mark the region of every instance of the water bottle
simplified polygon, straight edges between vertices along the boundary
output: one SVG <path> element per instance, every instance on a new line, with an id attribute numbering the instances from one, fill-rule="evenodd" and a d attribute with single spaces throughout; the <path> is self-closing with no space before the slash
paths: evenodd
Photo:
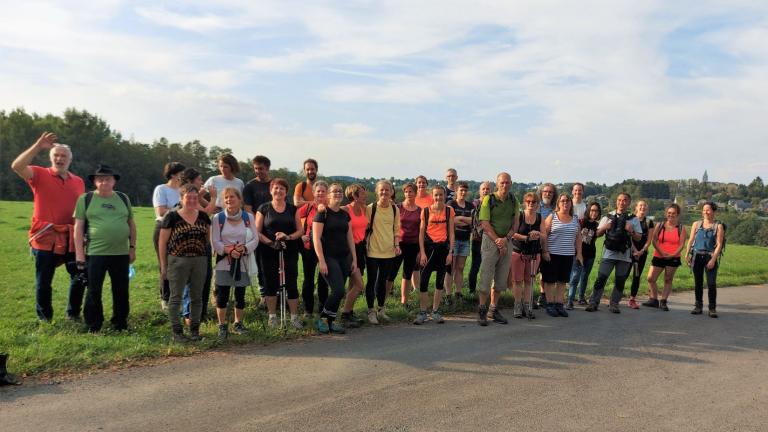
<path id="1" fill-rule="evenodd" d="M 129 279 L 133 279 L 136 273 L 135 267 L 132 263 L 130 266 L 129 264 L 129 272 L 128 277 L 129 275 Z"/>

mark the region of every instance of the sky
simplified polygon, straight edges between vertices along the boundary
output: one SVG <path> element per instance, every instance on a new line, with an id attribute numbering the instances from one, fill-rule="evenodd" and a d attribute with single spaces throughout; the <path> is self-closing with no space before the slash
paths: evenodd
<path id="1" fill-rule="evenodd" d="M 199 139 L 206 146 L 230 147 L 240 160 L 266 154 L 275 166 L 299 170 L 305 157 L 317 158 L 322 175 L 442 178 L 447 167 L 457 168 L 460 178 L 482 180 L 507 170 L 517 182 L 593 181 L 610 184 L 627 178 L 648 179 L 700 178 L 706 168 L 711 181 L 750 182 L 755 176 L 768 177 L 768 3 L 764 1 L 512 1 L 296 1 L 246 0 L 166 1 L 0 1 L 0 111 L 22 107 L 28 112 L 61 114 L 69 106 L 94 112 L 125 136 L 146 143 L 165 137 L 174 143 Z"/>

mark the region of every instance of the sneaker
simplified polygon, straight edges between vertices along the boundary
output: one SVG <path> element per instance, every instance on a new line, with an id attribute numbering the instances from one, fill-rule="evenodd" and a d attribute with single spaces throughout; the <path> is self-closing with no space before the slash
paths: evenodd
<path id="1" fill-rule="evenodd" d="M 548 303 L 546 306 L 546 313 L 551 317 L 558 317 L 560 316 L 558 312 L 554 303 Z"/>
<path id="2" fill-rule="evenodd" d="M 160 302 L 162 312 L 163 311 L 167 311 L 168 307 L 168 302 L 166 300 L 162 300 L 162 298 Z"/>
<path id="3" fill-rule="evenodd" d="M 363 324 L 365 321 L 365 320 L 357 316 L 353 310 L 351 313 L 350 311 L 350 320 L 355 322 L 359 324 Z"/>
<path id="4" fill-rule="evenodd" d="M 710 309 L 708 313 L 708 316 L 711 318 L 718 318 L 718 315 L 715 309 Z"/>
<path id="5" fill-rule="evenodd" d="M 594 304 L 588 304 L 585 309 L 586 312 L 594 312 L 598 310 L 598 305 Z"/>
<path id="6" fill-rule="evenodd" d="M 508 324 L 508 320 L 499 312 L 498 308 L 495 307 L 491 309 L 491 317 L 494 323 L 503 324 Z"/>
<path id="7" fill-rule="evenodd" d="M 271 328 L 277 328 L 279 325 L 278 319 L 276 315 L 272 316 L 269 316 L 267 325 Z"/>
<path id="8" fill-rule="evenodd" d="M 580 297 L 578 301 L 578 305 L 583 306 L 589 305 L 588 304 L 587 300 L 583 297 Z"/>
<path id="9" fill-rule="evenodd" d="M 668 311 L 670 310 L 667 304 L 667 300 L 660 300 L 659 307 L 662 311 Z"/>
<path id="10" fill-rule="evenodd" d="M 538 299 L 538 306 L 541 308 L 546 308 L 547 306 L 547 302 L 545 294 L 541 293 Z"/>
<path id="11" fill-rule="evenodd" d="M 243 322 L 235 322 L 233 326 L 233 330 L 232 333 L 239 335 L 243 335 L 247 333 L 247 330 L 242 323 Z"/>
<path id="12" fill-rule="evenodd" d="M 523 303 L 522 307 L 523 311 L 523 317 L 525 317 L 529 319 L 535 319 L 535 315 L 532 308 L 530 303 Z"/>
<path id="13" fill-rule="evenodd" d="M 178 333 L 174 332 L 173 334 L 172 332 L 172 338 L 173 342 L 180 343 L 186 343 L 190 341 L 188 337 L 184 334 L 182 333 Z"/>
<path id="14" fill-rule="evenodd" d="M 566 310 L 574 310 L 574 305 L 573 301 L 568 301 L 568 302 L 565 307 Z"/>
<path id="15" fill-rule="evenodd" d="M 316 327 L 319 332 L 323 334 L 328 334 L 330 331 L 328 324 L 324 318 L 321 318 L 316 321 Z"/>
<path id="16" fill-rule="evenodd" d="M 488 325 L 487 314 L 488 313 L 487 306 L 484 306 L 484 305 L 479 307 L 478 314 L 478 324 L 481 326 L 486 326 Z"/>
<path id="17" fill-rule="evenodd" d="M 694 315 L 699 315 L 703 313 L 702 309 L 702 305 L 696 304 L 690 313 Z"/>
<path id="18" fill-rule="evenodd" d="M 202 341 L 203 337 L 199 334 L 199 330 L 193 330 L 189 332 L 191 333 L 188 337 L 189 341 L 196 342 Z"/>
<path id="19" fill-rule="evenodd" d="M 609 311 L 609 312 L 617 314 L 621 313 L 620 309 L 618 304 L 610 304 L 608 309 Z"/>
<path id="20" fill-rule="evenodd" d="M 378 325 L 379 321 L 377 317 L 377 314 L 375 310 L 372 309 L 368 311 L 368 315 L 367 315 L 369 323 L 374 325 Z"/>
<path id="21" fill-rule="evenodd" d="M 221 324 L 218 326 L 218 330 L 217 337 L 220 342 L 223 342 L 227 340 L 228 336 L 228 326 L 225 324 Z"/>
<path id="22" fill-rule="evenodd" d="M 69 321 L 80 323 L 82 322 L 82 318 L 78 315 L 71 315 L 67 314 L 66 316 L 66 320 Z"/>
<path id="23" fill-rule="evenodd" d="M 640 307 L 635 298 L 636 297 L 630 297 L 628 301 L 628 304 L 629 308 L 634 309 L 639 309 Z"/>
<path id="24" fill-rule="evenodd" d="M 292 317 L 290 321 L 291 326 L 295 329 L 300 330 L 304 328 L 304 327 L 298 315 L 297 315 L 293 317 Z"/>
<path id="25" fill-rule="evenodd" d="M 659 303 L 658 299 L 653 298 L 649 298 L 647 301 L 642 303 L 642 306 L 647 307 L 659 308 Z"/>
<path id="26" fill-rule="evenodd" d="M 329 326 L 329 329 L 331 333 L 341 334 L 345 334 L 346 332 L 345 328 L 341 325 L 337 323 L 335 322 L 337 321 L 332 321 Z"/>
<path id="27" fill-rule="evenodd" d="M 360 327 L 360 323 L 356 320 L 354 318 L 351 314 L 346 314 L 342 313 L 341 318 L 341 322 L 344 327 L 349 328 L 358 328 Z"/>
<path id="28" fill-rule="evenodd" d="M 520 319 L 522 319 L 524 315 L 523 308 L 523 303 L 521 302 L 515 302 L 514 306 L 513 307 L 513 318 Z"/>
<path id="29" fill-rule="evenodd" d="M 556 303 L 555 305 L 555 309 L 559 316 L 562 317 L 567 317 L 569 316 L 568 312 L 564 309 L 564 305 L 561 303 Z"/>
<path id="30" fill-rule="evenodd" d="M 383 321 L 385 322 L 390 320 L 390 318 L 385 312 L 385 307 L 384 309 L 383 307 L 379 309 L 377 313 L 378 319 L 381 323 Z"/>
<path id="31" fill-rule="evenodd" d="M 444 323 L 444 319 L 442 316 L 439 311 L 432 311 L 431 315 L 431 319 L 435 322 L 439 324 L 440 324 Z"/>
<path id="32" fill-rule="evenodd" d="M 413 322 L 414 325 L 421 325 L 425 323 L 427 319 L 427 315 L 425 311 L 420 311 Z"/>

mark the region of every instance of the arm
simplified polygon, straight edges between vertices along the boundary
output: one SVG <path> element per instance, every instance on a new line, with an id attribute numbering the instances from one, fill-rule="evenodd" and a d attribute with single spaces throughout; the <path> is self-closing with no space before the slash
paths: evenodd
<path id="1" fill-rule="evenodd" d="M 394 231 L 393 241 L 394 251 L 395 255 L 401 255 L 400 245 L 399 244 L 401 239 L 400 234 L 401 227 L 400 216 L 400 212 L 398 207 L 392 202 L 390 205 L 394 206 L 395 211 L 394 214 L 394 221 L 393 219 Z"/>
<path id="2" fill-rule="evenodd" d="M 263 232 L 263 228 L 264 218 L 261 212 L 257 211 L 255 217 L 255 222 L 254 224 L 259 237 L 261 243 L 265 245 L 269 246 L 273 243 Z"/>
<path id="3" fill-rule="evenodd" d="M 247 253 L 253 253 L 258 246 L 260 237 L 255 225 L 255 221 L 253 215 L 249 213 L 248 216 L 250 220 L 250 226 L 246 229 L 250 229 L 253 235 L 250 241 L 247 241 L 245 245 Z"/>
<path id="4" fill-rule="evenodd" d="M 654 228 L 649 234 L 648 240 L 650 241 L 654 248 L 656 250 L 662 254 L 663 257 L 664 253 L 659 249 L 658 242 L 658 236 L 660 232 L 660 228 L 664 222 L 663 222 L 659 224 L 656 224 Z"/>
<path id="5" fill-rule="evenodd" d="M 542 258 L 547 261 L 551 260 L 548 250 L 548 237 L 551 231 L 551 225 L 553 217 L 551 213 L 542 223 L 542 231 L 540 237 L 541 245 L 542 249 Z"/>
<path id="6" fill-rule="evenodd" d="M 297 184 L 294 191 L 293 200 L 294 204 L 297 208 L 300 207 L 305 204 L 305 202 L 303 196 L 301 192 L 301 187 L 302 183 L 298 183 L 300 184 Z"/>
<path id="7" fill-rule="evenodd" d="M 222 228 L 219 223 L 218 217 L 214 217 L 212 221 L 212 229 L 210 234 L 212 249 L 219 255 L 225 255 L 229 253 L 232 248 L 231 247 L 227 248 L 226 247 L 221 239 L 221 230 Z"/>
<path id="8" fill-rule="evenodd" d="M 519 228 L 519 217 L 516 213 L 513 219 L 513 223 L 510 228 L 509 232 L 506 234 L 506 238 L 510 240 L 514 239 L 515 238 L 515 234 Z"/>
<path id="9" fill-rule="evenodd" d="M 424 241 L 424 237 L 426 233 L 426 224 L 424 220 L 424 213 L 422 209 L 420 218 L 419 241 L 419 248 L 420 252 L 419 256 L 419 260 L 422 266 L 425 266 L 427 262 L 427 257 L 426 257 Z"/>
<path id="10" fill-rule="evenodd" d="M 694 221 L 691 227 L 690 235 L 688 241 L 688 245 L 690 246 L 686 255 L 686 261 L 689 266 L 691 265 L 693 256 L 693 249 L 694 239 L 697 228 L 699 221 Z"/>
<path id="11" fill-rule="evenodd" d="M 454 232 L 455 224 L 455 220 L 454 222 L 455 217 L 453 212 L 451 210 L 449 221 L 449 232 L 448 230 L 449 238 L 449 251 L 447 255 L 446 261 L 446 265 L 450 265 L 453 260 L 453 253 L 455 242 L 455 230 Z"/>
<path id="12" fill-rule="evenodd" d="M 575 240 L 575 245 L 576 255 L 575 259 L 583 266 L 582 240 L 581 229 L 579 229 L 578 231 L 577 229 L 577 234 Z"/>
<path id="13" fill-rule="evenodd" d="M 710 260 L 706 265 L 707 269 L 711 270 L 717 265 L 717 261 L 722 251 L 723 244 L 724 240 L 724 232 L 722 227 L 722 223 L 717 225 L 716 240 L 716 244 L 715 249 Z"/>
<path id="14" fill-rule="evenodd" d="M 33 145 L 19 155 L 12 163 L 11 167 L 20 177 L 26 181 L 33 177 L 33 171 L 29 166 L 35 157 L 43 150 L 49 150 L 53 147 L 57 137 L 56 135 L 50 132 L 44 132 Z"/>
<path id="15" fill-rule="evenodd" d="M 357 266 L 357 259 L 355 245 L 352 230 L 348 228 L 347 233 L 347 244 L 351 254 L 352 260 L 351 267 L 352 265 L 352 274 L 359 270 Z"/>
<path id="16" fill-rule="evenodd" d="M 162 228 L 159 233 L 158 250 L 160 265 L 160 269 L 163 279 L 167 279 L 167 246 L 170 236 L 171 232 L 171 228 Z"/>
<path id="17" fill-rule="evenodd" d="M 680 236 L 680 244 L 676 251 L 674 255 L 676 256 L 680 256 L 682 251 L 685 247 L 686 241 L 686 229 L 683 225 L 681 228 L 682 228 Z"/>
<path id="18" fill-rule="evenodd" d="M 74 233 L 74 237 L 76 257 L 76 262 L 85 262 L 84 232 L 84 219 L 75 219 Z"/>
<path id="19" fill-rule="evenodd" d="M 313 244 L 316 255 L 317 255 L 319 271 L 322 275 L 328 275 L 328 268 L 325 260 L 323 248 L 321 240 L 322 235 L 324 228 L 324 223 L 320 222 L 312 222 L 312 228 Z"/>
<path id="20" fill-rule="evenodd" d="M 128 219 L 129 231 L 129 264 L 135 262 L 136 258 L 136 250 L 137 232 L 135 223 L 132 217 Z"/>

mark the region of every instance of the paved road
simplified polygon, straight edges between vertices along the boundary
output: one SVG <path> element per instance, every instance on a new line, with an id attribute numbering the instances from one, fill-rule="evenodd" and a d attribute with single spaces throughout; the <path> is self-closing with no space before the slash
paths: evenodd
<path id="1" fill-rule="evenodd" d="M 721 319 L 689 315 L 692 293 L 680 294 L 671 299 L 671 311 L 622 309 L 622 314 L 574 312 L 570 318 L 525 320 L 480 329 L 470 317 L 449 319 L 445 325 L 401 325 L 359 330 L 345 336 L 320 337 L 268 347 L 255 346 L 172 361 L 161 365 L 100 374 L 56 385 L 34 385 L 0 390 L 0 431 L 63 431 L 318 430 L 432 431 L 461 430 L 686 431 L 768 431 L 768 285 L 720 289 Z"/>

